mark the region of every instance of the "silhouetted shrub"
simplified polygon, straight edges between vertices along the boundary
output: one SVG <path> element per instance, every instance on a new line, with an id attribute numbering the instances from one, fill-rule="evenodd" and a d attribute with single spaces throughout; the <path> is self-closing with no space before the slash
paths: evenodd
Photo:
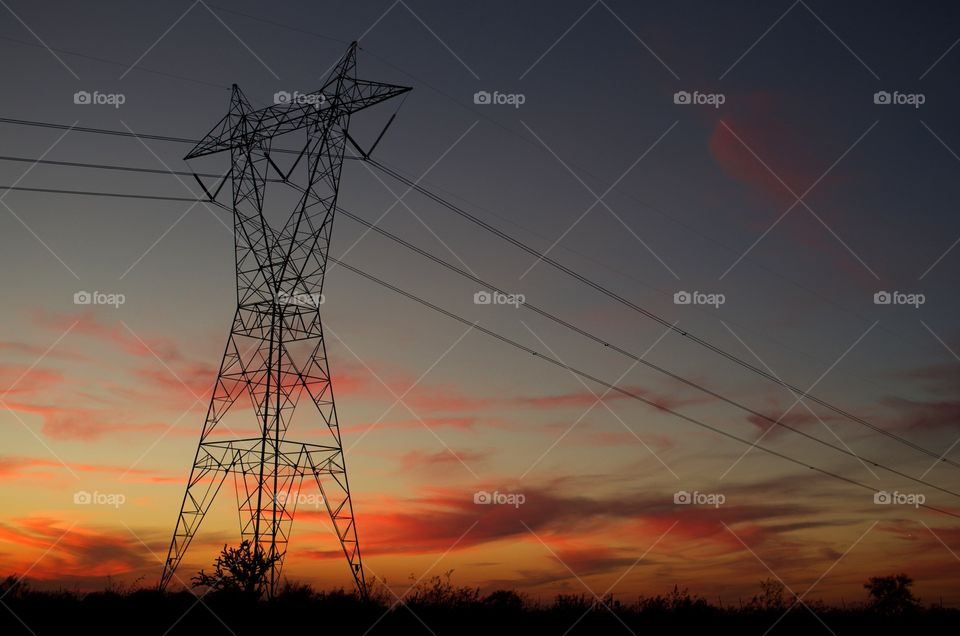
<path id="1" fill-rule="evenodd" d="M 870 606 L 875 610 L 885 615 L 906 613 L 916 610 L 919 605 L 919 600 L 915 598 L 911 590 L 913 579 L 902 573 L 894 575 L 872 577 L 863 585 L 868 592 L 870 599 Z"/>
<path id="2" fill-rule="evenodd" d="M 226 544 L 214 564 L 214 572 L 209 574 L 202 570 L 192 579 L 193 587 L 206 587 L 216 592 L 256 598 L 263 594 L 268 583 L 267 576 L 280 557 L 276 555 L 266 555 L 258 544 L 253 546 L 249 540 L 244 540 L 237 548 L 229 548 Z"/>
<path id="3" fill-rule="evenodd" d="M 512 590 L 505 590 L 501 589 L 493 592 L 483 598 L 483 604 L 489 607 L 500 611 L 519 612 L 525 608 L 527 602 L 524 596 Z"/>

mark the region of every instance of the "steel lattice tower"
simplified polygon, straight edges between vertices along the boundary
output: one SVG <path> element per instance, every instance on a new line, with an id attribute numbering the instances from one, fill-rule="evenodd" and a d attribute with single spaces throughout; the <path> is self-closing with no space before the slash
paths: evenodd
<path id="1" fill-rule="evenodd" d="M 228 473 L 236 483 L 242 537 L 265 556 L 277 558 L 265 586 L 271 596 L 277 587 L 303 477 L 315 479 L 360 593 L 367 592 L 320 315 L 320 304 L 344 154 L 352 114 L 411 90 L 407 87 L 356 79 L 356 43 L 352 44 L 318 91 L 255 111 L 237 86 L 233 87 L 229 113 L 185 156 L 187 160 L 229 151 L 236 262 L 237 308 L 160 582 L 161 590 L 168 585 Z M 321 445 L 285 439 L 297 402 L 306 394 L 329 436 Z M 249 397 L 259 436 L 228 440 L 211 433 L 243 394 Z M 278 232 L 264 214 L 267 181 L 292 188 L 299 200 Z M 291 143 L 306 138 L 291 168 L 283 172 L 270 153 L 275 137 Z"/>

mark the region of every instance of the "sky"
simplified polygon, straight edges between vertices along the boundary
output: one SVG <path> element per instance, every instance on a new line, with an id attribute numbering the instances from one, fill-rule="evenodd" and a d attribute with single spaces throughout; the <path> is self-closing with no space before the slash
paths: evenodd
<path id="1" fill-rule="evenodd" d="M 399 595 L 414 582 L 453 570 L 452 582 L 484 589 L 514 588 L 541 599 L 562 592 L 632 598 L 685 587 L 710 599 L 747 599 L 769 577 L 810 598 L 860 600 L 867 577 L 906 571 L 924 601 L 960 606 L 960 507 L 958 500 L 960 353 L 955 285 L 960 263 L 956 192 L 960 167 L 958 8 L 946 3 L 868 2 L 425 2 L 3 2 L 0 11 L 4 118 L 198 139 L 223 117 L 235 82 L 258 108 L 273 103 L 275 92 L 314 91 L 351 41 L 359 41 L 358 76 L 413 87 L 409 94 L 356 116 L 350 133 L 368 145 L 396 112 L 374 158 L 673 325 L 673 331 L 508 244 L 361 161 L 345 162 L 339 197 L 341 207 L 616 346 L 755 411 L 752 415 L 515 305 L 475 303 L 479 287 L 340 215 L 334 225 L 331 255 L 543 354 L 534 357 L 331 263 L 321 312 L 367 577 L 385 580 Z M 25 573 L 40 586 L 97 589 L 112 580 L 150 585 L 158 581 L 236 304 L 230 214 L 207 204 L 0 191 L 0 489 L 0 574 Z M 195 198 L 201 190 L 192 178 L 35 164 L 35 159 L 222 173 L 225 157 L 185 162 L 186 144 L 1 123 L 0 185 Z M 305 485 L 283 574 L 327 589 L 353 584 L 324 509 Z M 179 569 L 184 581 L 239 538 L 234 494 L 224 487 Z M 547 356 L 739 438 L 743 444 L 546 362 Z M 801 397 L 677 333 L 684 330 L 823 401 Z M 308 442 L 324 433 L 307 415 L 290 437 Z M 76 304 L 80 292 L 97 293 L 103 303 Z M 476 503 L 477 493 L 499 493 L 501 503 Z M 80 91 L 103 103 L 75 103 Z"/>

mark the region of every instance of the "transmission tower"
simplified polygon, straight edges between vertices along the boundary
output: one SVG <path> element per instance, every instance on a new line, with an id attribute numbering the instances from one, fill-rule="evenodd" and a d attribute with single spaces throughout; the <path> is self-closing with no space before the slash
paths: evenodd
<path id="1" fill-rule="evenodd" d="M 231 182 L 236 261 L 237 307 L 159 586 L 166 588 L 227 476 L 232 475 L 236 487 L 242 538 L 274 564 L 264 582 L 267 595 L 272 595 L 278 583 L 303 478 L 315 479 L 359 592 L 367 593 L 320 313 L 324 279 L 346 143 L 356 144 L 347 132 L 352 114 L 405 93 L 411 88 L 356 79 L 356 43 L 352 44 L 318 91 L 293 95 L 282 102 L 255 111 L 237 86 L 233 85 L 229 112 L 184 158 L 188 160 L 229 151 L 231 168 L 213 194 L 200 182 L 212 201 L 229 176 Z M 287 440 L 287 431 L 298 402 L 306 394 L 313 422 L 330 434 L 319 444 Z M 246 417 L 259 433 L 237 439 L 224 439 L 223 417 L 244 394 L 250 398 Z M 266 219 L 266 185 L 277 181 L 294 206 L 279 231 Z M 274 139 L 303 144 L 290 168 L 282 171 L 270 150 Z"/>

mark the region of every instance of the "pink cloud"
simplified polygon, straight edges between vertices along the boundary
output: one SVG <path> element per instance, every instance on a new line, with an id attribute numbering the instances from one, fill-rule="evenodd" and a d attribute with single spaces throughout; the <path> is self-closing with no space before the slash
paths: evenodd
<path id="1" fill-rule="evenodd" d="M 829 165 L 830 161 L 813 156 L 806 132 L 787 119 L 783 102 L 771 92 L 755 91 L 729 99 L 722 119 L 717 118 L 709 140 L 709 147 L 717 163 L 730 177 L 746 186 L 751 193 L 767 203 L 774 203 L 781 209 L 770 211 L 774 218 L 793 202 L 794 198 L 780 180 L 799 195 L 810 186 Z"/>
<path id="2" fill-rule="evenodd" d="M 45 435 L 53 439 L 73 441 L 95 441 L 113 433 L 127 433 L 136 434 L 151 433 L 158 434 L 168 427 L 162 423 L 136 423 L 131 420 L 119 419 L 115 415 L 104 409 L 93 409 L 77 407 L 65 407 L 6 402 L 7 409 L 20 413 L 39 416 L 43 422 L 41 430 Z"/>
<path id="3" fill-rule="evenodd" d="M 789 430 L 770 421 L 771 420 L 796 429 L 802 429 L 811 425 L 818 425 L 821 421 L 826 422 L 836 418 L 824 415 L 816 415 L 807 410 L 801 405 L 797 404 L 792 407 L 789 412 L 785 413 L 789 405 L 781 408 L 777 407 L 759 411 L 769 419 L 752 414 L 747 415 L 747 421 L 762 432 L 773 429 L 765 435 L 768 439 L 780 434 L 792 434 Z"/>
<path id="4" fill-rule="evenodd" d="M 16 399 L 28 395 L 36 395 L 49 391 L 56 385 L 63 385 L 66 381 L 65 375 L 62 371 L 38 366 L 32 368 L 16 365 L 8 365 L 0 364 L 0 395 L 5 400 L 12 397 Z"/>
<path id="5" fill-rule="evenodd" d="M 883 405 L 896 412 L 891 418 L 897 428 L 920 431 L 941 429 L 945 428 L 955 429 L 960 418 L 960 400 L 921 401 L 892 397 L 883 400 Z"/>
<path id="6" fill-rule="evenodd" d="M 425 475 L 449 474 L 451 467 L 458 470 L 462 462 L 472 467 L 486 461 L 491 456 L 491 452 L 462 449 L 445 449 L 434 452 L 428 452 L 417 450 L 410 451 L 402 455 L 399 460 L 400 469 L 403 474 L 415 473 Z"/>
<path id="7" fill-rule="evenodd" d="M 805 128 L 786 100 L 770 92 L 756 91 L 729 97 L 722 116 L 715 121 L 708 143 L 715 162 L 729 177 L 743 186 L 748 195 L 758 203 L 762 211 L 745 220 L 746 226 L 753 232 L 764 232 L 797 201 L 790 191 L 799 196 L 816 184 L 804 201 L 812 208 L 819 220 L 801 203 L 797 203 L 775 230 L 804 249 L 825 254 L 837 267 L 866 290 L 876 285 L 875 279 L 830 232 L 835 232 L 849 244 L 859 233 L 850 228 L 848 210 L 827 202 L 823 195 L 828 193 L 849 174 L 851 158 L 825 175 L 828 168 L 846 149 L 842 144 L 853 140 L 831 144 L 830 151 L 816 150 L 815 140 L 826 137 L 828 130 Z"/>
<path id="8" fill-rule="evenodd" d="M 78 474 L 101 474 L 115 476 L 124 475 L 124 481 L 135 481 L 149 483 L 178 483 L 183 481 L 182 475 L 168 475 L 121 465 L 95 464 L 70 462 L 65 465 L 58 460 L 18 456 L 0 456 L 0 480 L 5 481 L 27 480 L 32 485 L 62 485 L 65 474 L 69 476 L 69 469 Z"/>

